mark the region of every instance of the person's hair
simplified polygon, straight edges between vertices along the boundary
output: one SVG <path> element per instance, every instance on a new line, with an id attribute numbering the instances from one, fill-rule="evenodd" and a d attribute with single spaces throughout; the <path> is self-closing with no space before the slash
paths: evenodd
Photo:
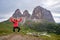
<path id="1" fill-rule="evenodd" d="M 15 21 L 17 21 L 16 17 L 14 20 Z"/>

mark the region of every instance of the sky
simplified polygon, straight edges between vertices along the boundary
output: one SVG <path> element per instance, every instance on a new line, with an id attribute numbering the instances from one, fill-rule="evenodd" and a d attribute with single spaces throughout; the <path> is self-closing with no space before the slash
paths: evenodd
<path id="1" fill-rule="evenodd" d="M 0 0 L 0 22 L 7 20 L 12 16 L 16 9 L 20 9 L 21 12 L 25 11 L 23 10 L 28 10 L 31 15 L 33 10 L 36 6 L 40 6 L 46 9 L 51 11 L 53 17 L 56 23 L 60 23 L 60 0 Z"/>

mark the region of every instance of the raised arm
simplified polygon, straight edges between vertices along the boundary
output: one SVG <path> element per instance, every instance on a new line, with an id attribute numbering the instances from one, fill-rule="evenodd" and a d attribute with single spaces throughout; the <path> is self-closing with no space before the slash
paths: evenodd
<path id="1" fill-rule="evenodd" d="M 12 17 L 10 17 L 10 22 L 13 22 L 14 20 L 14 18 Z"/>
<path id="2" fill-rule="evenodd" d="M 21 22 L 22 20 L 22 18 L 19 18 L 18 21 Z"/>

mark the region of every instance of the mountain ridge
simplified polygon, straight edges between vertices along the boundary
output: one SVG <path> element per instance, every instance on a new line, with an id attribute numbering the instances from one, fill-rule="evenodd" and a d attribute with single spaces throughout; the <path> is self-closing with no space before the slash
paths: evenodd
<path id="1" fill-rule="evenodd" d="M 55 22 L 51 13 L 52 12 L 40 6 L 38 6 L 34 8 L 32 14 L 32 15 L 27 11 L 29 10 L 25 10 L 22 15 L 22 13 L 21 13 L 19 9 L 17 9 L 13 15 L 12 16 L 12 17 L 17 18 L 21 17 L 26 21 L 27 20 L 31 20 L 37 22 L 44 22 L 42 21 L 47 22 Z"/>

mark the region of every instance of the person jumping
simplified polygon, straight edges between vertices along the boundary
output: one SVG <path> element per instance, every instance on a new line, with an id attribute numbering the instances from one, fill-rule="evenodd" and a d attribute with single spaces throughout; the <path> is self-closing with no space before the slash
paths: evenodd
<path id="1" fill-rule="evenodd" d="M 12 22 L 14 27 L 13 26 L 13 31 L 14 33 L 16 28 L 17 28 L 19 33 L 20 29 L 18 26 L 19 22 L 23 21 L 22 20 L 22 18 L 17 19 L 12 17 L 10 18 L 10 22 Z"/>

